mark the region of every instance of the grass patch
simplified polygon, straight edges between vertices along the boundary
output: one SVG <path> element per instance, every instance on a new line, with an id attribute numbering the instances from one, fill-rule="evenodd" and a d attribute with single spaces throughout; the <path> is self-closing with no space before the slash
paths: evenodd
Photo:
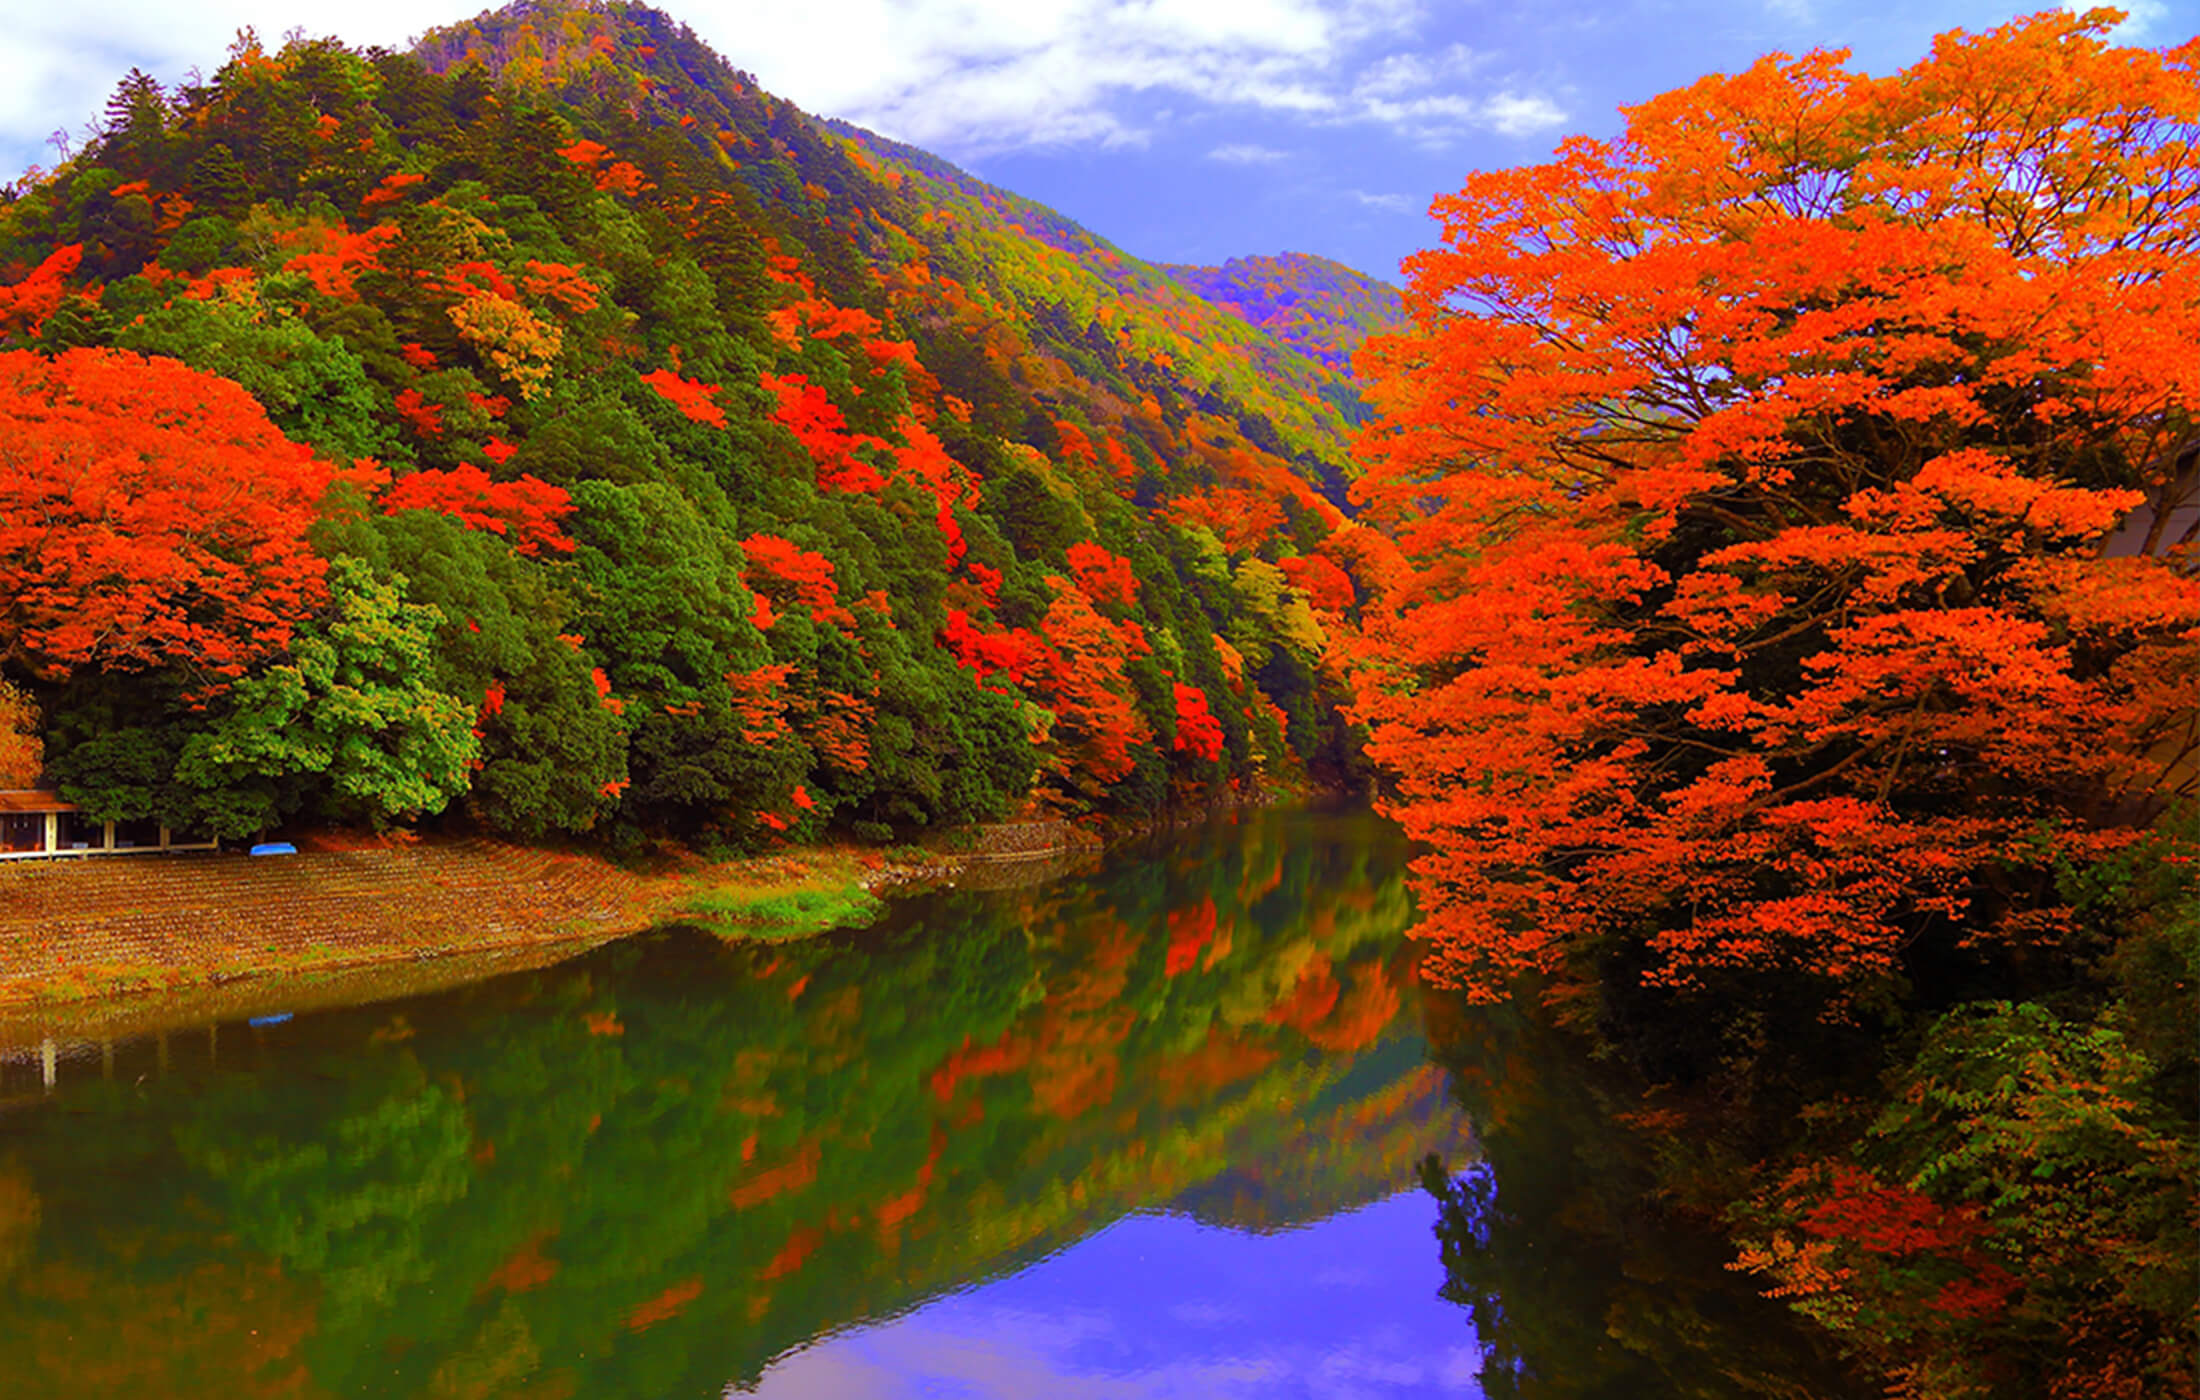
<path id="1" fill-rule="evenodd" d="M 836 927 L 860 926 L 870 923 L 884 911 L 884 903 L 851 878 L 845 881 L 753 884 L 743 882 L 712 884 L 697 890 L 681 913 L 712 930 L 751 938 L 780 939 L 808 936 Z"/>

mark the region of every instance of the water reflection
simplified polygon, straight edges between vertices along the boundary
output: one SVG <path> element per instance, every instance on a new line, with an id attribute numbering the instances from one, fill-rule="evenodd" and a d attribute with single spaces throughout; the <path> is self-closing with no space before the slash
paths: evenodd
<path id="1" fill-rule="evenodd" d="M 1463 1153 L 1467 1138 L 1418 1036 L 1396 839 L 1371 819 L 1291 815 L 1175 838 L 1090 875 L 1034 890 L 932 897 L 875 933 L 783 948 L 735 946 L 674 931 L 452 992 L 172 1036 L 166 1079 L 135 1069 L 168 1042 L 126 1042 L 111 1078 L 82 1074 L 0 1116 L 0 1371 L 13 1395 L 700 1396 L 758 1383 L 772 1357 L 1031 1263 L 1134 1212 L 1167 1208 L 1233 1229 L 1141 1217 L 1120 1229 L 1189 1231 L 1168 1246 L 1217 1260 L 1255 1233 L 1364 1208 L 1409 1184 L 1411 1163 L 1430 1150 Z M 1423 1220 L 1386 1247 L 1411 1253 L 1433 1291 L 1425 1199 L 1405 1198 Z"/>
<path id="2" fill-rule="evenodd" d="M 699 1397 L 751 1390 L 767 1396 L 1231 1396 L 1812 1397 L 1842 1394 L 1780 1312 L 1729 1271 L 1716 1224 L 1646 1202 L 1665 1141 L 1635 1100 L 1533 1016 L 1420 994 L 1413 977 L 1401 845 L 1369 816 L 1286 813 L 1175 836 L 1053 885 L 912 900 L 882 929 L 787 947 L 731 945 L 672 930 L 454 989 L 319 1010 L 192 1000 L 185 1027 L 0 1025 L 0 1390 L 9 1400 L 108 1396 Z"/>
<path id="3" fill-rule="evenodd" d="M 989 1400 L 1068 1396 L 1129 1400 L 1339 1397 L 1473 1396 L 1479 1359 L 1454 1307 L 1438 1297 L 1441 1271 L 1427 1246 L 1435 1212 L 1427 1196 L 1411 1192 L 1266 1238 L 1171 1216 L 1134 1216 L 1011 1279 L 930 1305 L 909 1316 L 802 1350 L 771 1368 L 757 1391 L 760 1400 L 900 1400 L 918 1395 Z"/>
<path id="4" fill-rule="evenodd" d="M 1639 1092 L 1539 1015 L 1518 1005 L 1480 1007 L 1432 996 L 1424 1006 L 1434 1054 L 1450 1071 L 1453 1091 L 1477 1128 L 1478 1160 L 1425 1158 L 1423 1180 L 1437 1202 L 1446 1297 L 1466 1309 L 1482 1353 L 1481 1390 L 1493 1400 L 1584 1400 L 1588 1397 L 1826 1400 L 1865 1393 L 1843 1377 L 1821 1334 L 1803 1333 L 1782 1305 L 1760 1295 L 1753 1281 L 1726 1268 L 1733 1255 L 1713 1206 L 1696 1211 L 1671 1188 L 1717 1168 L 1721 1156 L 1698 1141 L 1678 1141 L 1660 1115 L 1643 1111 Z M 1695 1199 L 1716 1203 L 1727 1183 L 1707 1180 Z"/>

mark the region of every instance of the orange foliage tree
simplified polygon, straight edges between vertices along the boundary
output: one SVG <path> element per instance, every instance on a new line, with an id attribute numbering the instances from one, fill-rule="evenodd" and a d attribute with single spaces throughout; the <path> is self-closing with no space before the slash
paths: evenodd
<path id="1" fill-rule="evenodd" d="M 1199 759 L 1209 762 L 1218 761 L 1223 751 L 1225 737 L 1218 721 L 1210 710 L 1206 693 L 1199 688 L 1176 682 L 1173 687 L 1176 716 L 1175 751 L 1191 753 Z"/>
<path id="2" fill-rule="evenodd" d="M 725 410 L 714 401 L 721 387 L 687 380 L 669 370 L 659 369 L 640 378 L 678 411 L 690 420 L 716 427 L 724 427 L 726 422 Z"/>
<path id="3" fill-rule="evenodd" d="M 387 515 L 410 509 L 428 509 L 451 515 L 470 528 L 508 537 L 516 553 L 527 556 L 574 552 L 575 544 L 561 529 L 561 520 L 574 509 L 569 495 L 563 489 L 524 475 L 512 482 L 494 482 L 479 467 L 463 464 L 449 471 L 420 470 L 398 480 L 384 494 L 380 504 Z"/>
<path id="4" fill-rule="evenodd" d="M 778 376 L 762 372 L 760 383 L 779 400 L 772 417 L 791 431 L 815 463 L 819 490 L 857 493 L 876 490 L 884 485 L 884 479 L 870 462 L 855 455 L 857 448 L 882 445 L 881 440 L 866 434 L 849 434 L 845 418 L 829 399 L 824 387 L 810 383 L 804 375 Z"/>
<path id="5" fill-rule="evenodd" d="M 0 287 L 0 335 L 20 330 L 35 337 L 67 295 L 66 278 L 76 270 L 82 260 L 82 244 L 70 244 L 56 249 L 23 279 L 11 286 Z"/>
<path id="6" fill-rule="evenodd" d="M 1880 79 L 1846 69 L 1842 52 L 1775 57 L 1632 108 L 1616 141 L 1569 140 L 1549 165 L 1486 173 L 1434 205 L 1448 244 L 1409 261 L 1415 330 L 1371 344 L 1380 418 L 1362 440 L 1363 497 L 1404 553 L 1357 639 L 1358 709 L 1400 787 L 1394 813 L 1433 850 L 1417 863 L 1433 975 L 1490 995 L 1519 971 L 1630 965 L 1655 985 L 1770 971 L 1829 979 L 1828 995 L 1892 972 L 1912 940 L 2050 941 L 2069 924 L 2050 871 L 2113 847 L 2193 788 L 2200 612 L 2188 506 L 2200 340 L 2199 41 L 2156 52 L 2109 47 L 2099 13 L 2043 14 L 1978 35 L 1949 34 L 1915 67 Z"/>
<path id="7" fill-rule="evenodd" d="M 747 564 L 743 579 L 758 598 L 757 626 L 767 628 L 776 615 L 770 603 L 806 608 L 813 621 L 852 628 L 854 617 L 839 603 L 833 563 L 821 554 L 805 550 L 778 536 L 757 534 L 741 541 Z"/>
<path id="8" fill-rule="evenodd" d="M 293 626 L 325 598 L 324 567 L 305 537 L 334 469 L 280 433 L 242 387 L 169 360 L 110 350 L 76 349 L 50 359 L 30 352 L 0 353 L 0 658 L 54 679 L 88 663 L 126 671 L 175 664 L 210 679 L 241 675 L 249 662 L 287 647 Z"/>
<path id="9" fill-rule="evenodd" d="M 1292 585 L 1306 593 L 1312 606 L 1322 611 L 1339 612 L 1351 608 L 1356 596 L 1350 576 L 1328 557 L 1316 555 L 1290 556 L 1276 561 Z"/>
<path id="10" fill-rule="evenodd" d="M 1102 546 L 1088 541 L 1078 541 L 1068 547 L 1067 558 L 1075 582 L 1097 606 L 1128 606 L 1135 605 L 1138 583 L 1127 559 L 1113 554 Z"/>
<path id="11" fill-rule="evenodd" d="M 0 789 L 19 789 L 33 787 L 43 774 L 44 748 L 40 732 L 40 715 L 38 707 L 28 691 L 0 680 Z"/>
<path id="12" fill-rule="evenodd" d="M 1151 741 L 1151 730 L 1139 709 L 1125 671 L 1126 662 L 1147 650 L 1135 624 L 1116 625 L 1095 611 L 1088 596 L 1059 575 L 1046 580 L 1056 595 L 1040 625 L 1046 644 L 1040 692 L 1053 715 L 1054 769 L 1074 786 L 1094 791 L 1127 775 L 1135 765 L 1134 749 Z"/>

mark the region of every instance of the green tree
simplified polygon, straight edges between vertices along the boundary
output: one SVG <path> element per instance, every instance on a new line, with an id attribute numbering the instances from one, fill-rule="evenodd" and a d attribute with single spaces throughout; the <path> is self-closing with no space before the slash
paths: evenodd
<path id="1" fill-rule="evenodd" d="M 202 371 L 233 380 L 249 391 L 287 436 L 313 446 L 321 456 L 339 462 L 390 453 L 395 441 L 380 419 L 385 399 L 368 377 L 362 361 L 340 340 L 324 339 L 299 317 L 263 304 L 207 299 L 177 298 L 115 331 L 114 344 L 146 354 L 169 356 Z"/>
<path id="2" fill-rule="evenodd" d="M 627 719 L 606 703 L 593 680 L 593 652 L 571 644 L 574 605 L 568 593 L 571 568 L 521 557 L 498 535 L 470 529 L 437 510 L 406 510 L 385 516 L 353 511 L 325 521 L 315 539 L 324 552 L 363 558 L 379 578 L 403 577 L 408 597 L 441 613 L 433 647 L 434 689 L 475 702 L 482 755 L 466 801 L 468 810 L 494 829 L 532 840 L 554 830 L 586 832 L 614 807 L 627 778 Z"/>
<path id="3" fill-rule="evenodd" d="M 330 567 L 331 613 L 301 627 L 287 660 L 240 680 L 228 715 L 184 744 L 176 766 L 177 781 L 199 790 L 256 795 L 209 817 L 223 827 L 214 834 L 236 837 L 274 825 L 284 812 L 286 780 L 311 774 L 328 815 L 380 823 L 440 811 L 467 788 L 469 767 L 481 750 L 472 729 L 473 704 L 431 688 L 433 636 L 442 616 L 438 608 L 405 602 L 402 577 L 378 582 L 363 561 L 339 557 Z"/>

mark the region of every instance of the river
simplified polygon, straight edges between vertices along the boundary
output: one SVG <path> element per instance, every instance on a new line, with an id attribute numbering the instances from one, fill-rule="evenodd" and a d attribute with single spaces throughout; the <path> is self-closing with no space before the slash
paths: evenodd
<path id="1" fill-rule="evenodd" d="M 880 926 L 788 945 L 735 944 L 676 927 L 439 993 L 141 1035 L 55 1070 L 15 1054 L 0 1085 L 0 1393 L 17 1400 L 83 1396 L 636 1397 L 1285 1397 L 1780 1393 L 1801 1354 L 1772 1308 L 1732 1281 L 1714 1236 L 1669 1224 L 1630 1203 L 1640 1157 L 1566 1044 L 1527 1016 L 1461 1007 L 1416 983 L 1401 838 L 1365 812 L 1250 812 L 1119 849 L 1094 869 L 1025 887 L 939 891 L 898 901 Z"/>

